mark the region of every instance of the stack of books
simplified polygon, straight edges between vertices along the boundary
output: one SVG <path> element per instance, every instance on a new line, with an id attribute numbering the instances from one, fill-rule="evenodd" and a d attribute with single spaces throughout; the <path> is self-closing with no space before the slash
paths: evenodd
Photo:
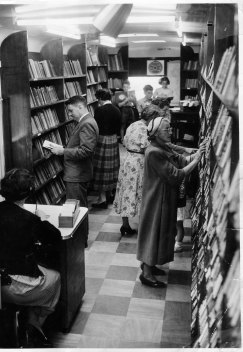
<path id="1" fill-rule="evenodd" d="M 30 88 L 30 102 L 31 108 L 34 107 L 36 107 L 47 104 L 50 104 L 58 101 L 58 98 L 56 90 L 54 86 L 44 86 L 42 87 Z"/>
<path id="2" fill-rule="evenodd" d="M 75 76 L 77 75 L 82 76 L 83 74 L 83 72 L 79 60 L 67 60 L 65 61 L 64 62 L 64 76 L 66 77 L 71 76 Z"/>
<path id="3" fill-rule="evenodd" d="M 29 67 L 30 77 L 33 79 L 46 78 L 51 77 L 55 77 L 56 75 L 54 68 L 50 60 L 34 61 L 33 59 L 29 59 Z"/>
<path id="4" fill-rule="evenodd" d="M 117 71 L 124 70 L 124 67 L 121 53 L 116 54 L 108 55 L 108 70 L 113 71 Z"/>
<path id="5" fill-rule="evenodd" d="M 53 108 L 49 108 L 38 111 L 35 115 L 31 116 L 31 122 L 32 134 L 34 135 L 42 132 L 58 125 L 59 121 L 57 113 L 55 109 Z"/>
<path id="6" fill-rule="evenodd" d="M 72 81 L 70 82 L 65 82 L 64 85 L 64 93 L 65 99 L 69 99 L 70 98 L 73 96 L 78 95 L 82 95 L 82 90 L 79 82 L 77 81 Z"/>

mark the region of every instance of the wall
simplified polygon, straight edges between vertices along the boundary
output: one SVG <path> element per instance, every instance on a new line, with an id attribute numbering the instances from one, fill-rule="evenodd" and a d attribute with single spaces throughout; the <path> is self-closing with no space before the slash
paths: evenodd
<path id="1" fill-rule="evenodd" d="M 176 57 L 180 57 L 180 43 L 134 43 L 130 42 L 129 45 L 129 58 L 146 58 L 144 57 L 156 58 L 161 57 L 159 58 L 169 57 L 171 58 Z"/>

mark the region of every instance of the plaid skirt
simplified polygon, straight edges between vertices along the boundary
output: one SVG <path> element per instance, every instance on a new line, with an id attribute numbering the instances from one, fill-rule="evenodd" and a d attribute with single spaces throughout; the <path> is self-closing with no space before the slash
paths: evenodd
<path id="1" fill-rule="evenodd" d="M 94 190 L 103 191 L 109 191 L 115 189 L 116 187 L 118 176 L 120 163 L 119 152 L 119 148 L 117 139 L 117 135 L 112 135 L 104 136 L 100 135 L 98 141 L 95 152 L 93 160 L 93 181 L 92 185 Z"/>

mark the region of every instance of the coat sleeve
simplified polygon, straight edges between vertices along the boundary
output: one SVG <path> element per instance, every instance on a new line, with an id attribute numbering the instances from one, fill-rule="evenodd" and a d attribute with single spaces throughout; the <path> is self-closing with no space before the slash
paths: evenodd
<path id="1" fill-rule="evenodd" d="M 75 161 L 85 159 L 92 156 L 98 140 L 98 136 L 97 131 L 94 124 L 89 122 L 87 122 L 81 129 L 79 132 L 79 140 L 80 142 L 78 147 L 72 148 L 65 148 L 64 151 L 64 155 L 66 159 L 74 160 Z"/>
<path id="2" fill-rule="evenodd" d="M 59 243 L 61 239 L 61 235 L 59 230 L 49 222 L 47 221 L 41 221 L 41 219 L 37 216 L 35 216 L 35 219 L 33 223 L 32 233 L 34 237 L 35 240 L 39 240 L 41 243 L 46 244 L 52 244 Z"/>
<path id="3" fill-rule="evenodd" d="M 156 152 L 152 152 L 146 157 L 149 157 L 149 166 L 154 169 L 155 173 L 157 173 L 160 178 L 166 183 L 167 183 L 172 186 L 179 186 L 185 177 L 185 172 L 176 167 L 168 160 L 166 156 L 161 153 Z"/>

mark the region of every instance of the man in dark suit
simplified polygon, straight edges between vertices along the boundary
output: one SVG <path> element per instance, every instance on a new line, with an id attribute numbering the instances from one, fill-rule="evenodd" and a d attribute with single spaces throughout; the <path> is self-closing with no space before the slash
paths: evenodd
<path id="1" fill-rule="evenodd" d="M 87 192 L 88 184 L 91 180 L 93 175 L 92 158 L 98 140 L 99 130 L 96 122 L 87 109 L 87 103 L 85 98 L 81 96 L 72 96 L 67 103 L 69 116 L 78 122 L 70 138 L 66 148 L 61 146 L 52 148 L 52 153 L 58 155 L 64 155 L 64 180 L 66 184 L 66 197 L 69 199 L 76 199 L 80 200 L 80 205 L 86 207 L 88 206 L 87 199 Z"/>

